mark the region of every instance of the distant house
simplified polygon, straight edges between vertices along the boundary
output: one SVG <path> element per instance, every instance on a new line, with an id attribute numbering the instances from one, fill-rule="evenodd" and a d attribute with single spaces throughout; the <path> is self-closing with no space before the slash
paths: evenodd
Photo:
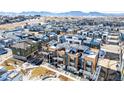
<path id="1" fill-rule="evenodd" d="M 120 36 L 120 40 L 123 41 L 124 41 L 124 32 L 121 32 Z"/>
<path id="2" fill-rule="evenodd" d="M 73 35 L 75 36 L 69 35 L 64 36 L 60 37 L 60 40 L 58 41 L 63 42 L 67 42 L 71 44 L 81 44 L 79 45 L 83 44 L 83 40 L 85 40 L 85 37 L 84 37 L 80 35 Z"/>
<path id="3" fill-rule="evenodd" d="M 54 32 L 50 32 L 45 35 L 48 36 L 50 40 L 54 40 L 52 39 L 57 40 L 57 34 Z"/>
<path id="4" fill-rule="evenodd" d="M 8 38 L 0 40 L 0 43 L 6 47 L 8 47 L 14 43 L 14 40 L 10 38 Z"/>
<path id="5" fill-rule="evenodd" d="M 97 39 L 93 38 L 94 39 L 88 39 L 83 41 L 83 44 L 91 48 L 93 48 L 100 49 L 101 47 L 101 39 Z"/>

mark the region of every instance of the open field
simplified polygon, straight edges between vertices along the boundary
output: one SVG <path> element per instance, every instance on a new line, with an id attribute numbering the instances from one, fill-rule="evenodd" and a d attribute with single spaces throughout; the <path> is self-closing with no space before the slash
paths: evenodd
<path id="1" fill-rule="evenodd" d="M 42 19 L 30 19 L 32 20 L 28 20 L 21 22 L 12 23 L 0 25 L 0 30 L 10 30 L 20 26 L 24 26 L 26 23 L 31 24 L 39 23 L 42 22 Z"/>

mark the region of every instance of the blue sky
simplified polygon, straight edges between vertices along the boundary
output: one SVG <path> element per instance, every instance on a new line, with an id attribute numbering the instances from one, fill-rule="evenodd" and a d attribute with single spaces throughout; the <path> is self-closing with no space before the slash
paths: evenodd
<path id="1" fill-rule="evenodd" d="M 105 12 L 113 12 L 117 13 L 120 12 L 124 12 L 124 0 L 0 0 L 0 11 L 7 12 L 14 12 L 31 11 L 43 11 L 58 12 L 75 11 L 81 11 L 88 12 L 92 11 Z"/>

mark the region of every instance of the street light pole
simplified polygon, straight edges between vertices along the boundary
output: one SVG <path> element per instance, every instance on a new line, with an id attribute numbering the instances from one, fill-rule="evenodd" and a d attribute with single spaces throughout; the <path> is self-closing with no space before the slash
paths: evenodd
<path id="1" fill-rule="evenodd" d="M 50 65 L 50 53 L 49 51 L 49 57 L 48 55 L 49 58 L 48 59 Z"/>
<path id="2" fill-rule="evenodd" d="M 119 69 L 120 67 L 121 76 L 121 80 L 123 80 L 123 69 L 124 65 L 122 55 L 123 57 L 123 51 L 122 42 L 120 42 L 120 65 Z"/>

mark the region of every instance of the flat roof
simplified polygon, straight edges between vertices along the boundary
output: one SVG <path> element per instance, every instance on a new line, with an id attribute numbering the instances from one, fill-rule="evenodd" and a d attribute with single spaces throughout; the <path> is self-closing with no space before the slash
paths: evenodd
<path id="1" fill-rule="evenodd" d="M 25 42 L 18 42 L 20 43 L 15 43 L 17 44 L 11 46 L 14 48 L 18 48 L 25 49 L 31 46 L 31 45 Z"/>
<path id="2" fill-rule="evenodd" d="M 103 67 L 111 69 L 116 71 L 117 69 L 116 65 L 118 64 L 118 61 L 106 59 L 102 59 L 98 60 L 98 65 L 102 66 Z"/>
<path id="3" fill-rule="evenodd" d="M 87 46 L 76 44 L 70 44 L 66 42 L 65 43 L 57 44 L 57 48 L 59 49 L 60 48 L 66 48 L 67 49 L 74 48 L 85 51 L 86 50 L 90 48 Z"/>
<path id="4" fill-rule="evenodd" d="M 32 40 L 31 40 L 27 40 L 25 41 L 19 42 L 11 46 L 14 48 L 18 48 L 25 49 L 29 47 L 33 44 L 37 42 Z"/>
<path id="5" fill-rule="evenodd" d="M 23 42 L 25 42 L 31 44 L 33 44 L 37 42 L 29 39 Z"/>

